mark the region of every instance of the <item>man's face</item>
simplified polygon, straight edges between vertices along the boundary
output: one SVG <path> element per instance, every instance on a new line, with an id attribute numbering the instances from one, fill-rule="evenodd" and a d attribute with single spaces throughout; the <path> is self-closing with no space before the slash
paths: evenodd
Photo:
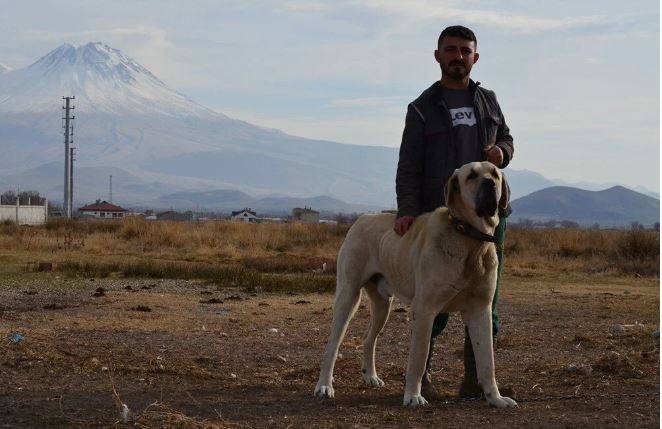
<path id="1" fill-rule="evenodd" d="M 474 63 L 478 61 L 479 54 L 476 51 L 476 47 L 475 42 L 466 40 L 458 37 L 447 36 L 442 39 L 441 45 L 435 52 L 435 58 L 441 67 L 443 76 L 447 76 L 454 80 L 461 80 L 469 75 Z"/>

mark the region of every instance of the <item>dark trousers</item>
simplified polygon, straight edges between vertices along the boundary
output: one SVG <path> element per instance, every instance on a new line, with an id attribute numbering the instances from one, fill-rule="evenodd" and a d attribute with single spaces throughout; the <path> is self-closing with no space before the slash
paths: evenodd
<path id="1" fill-rule="evenodd" d="M 500 321 L 497 309 L 497 305 L 503 267 L 503 251 L 505 238 L 506 222 L 506 218 L 502 217 L 495 231 L 495 237 L 497 240 L 496 246 L 498 261 L 497 282 L 492 304 L 492 330 L 493 337 L 496 337 L 500 326 Z M 445 328 L 448 322 L 449 317 L 449 313 L 439 313 L 434 320 L 433 325 L 430 343 L 430 348 L 426 368 L 429 372 L 434 343 L 436 338 Z"/>

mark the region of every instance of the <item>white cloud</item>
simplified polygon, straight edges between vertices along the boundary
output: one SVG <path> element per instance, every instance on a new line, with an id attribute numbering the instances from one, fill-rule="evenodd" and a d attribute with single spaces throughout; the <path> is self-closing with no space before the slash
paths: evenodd
<path id="1" fill-rule="evenodd" d="M 334 9 L 334 3 L 330 2 L 316 1 L 283 1 L 281 2 L 276 2 L 275 7 L 285 11 L 304 13 L 308 13 L 312 12 L 317 13 L 330 11 Z"/>
<path id="2" fill-rule="evenodd" d="M 19 36 L 27 41 L 55 42 L 60 43 L 64 41 L 69 41 L 81 43 L 86 43 L 90 41 L 99 39 L 100 41 L 111 40 L 127 40 L 147 42 L 153 47 L 160 48 L 171 48 L 175 46 L 168 41 L 166 31 L 158 27 L 150 26 L 137 26 L 135 27 L 125 27 L 79 31 L 63 32 L 48 31 L 29 29 L 21 31 Z"/>
<path id="3" fill-rule="evenodd" d="M 558 18 L 538 17 L 526 14 L 477 9 L 473 8 L 471 3 L 455 1 L 413 0 L 404 1 L 384 0 L 344 0 L 333 2 L 310 2 L 298 0 L 291 0 L 280 4 L 282 8 L 299 12 L 328 12 L 334 9 L 351 8 L 376 12 L 407 20 L 400 25 L 396 24 L 399 29 L 412 31 L 412 22 L 449 21 L 453 21 L 477 24 L 510 31 L 517 34 L 534 34 L 543 32 L 592 27 L 610 22 L 611 18 L 603 14 L 597 14 L 581 16 L 566 16 Z M 387 33 L 394 29 L 384 28 Z"/>

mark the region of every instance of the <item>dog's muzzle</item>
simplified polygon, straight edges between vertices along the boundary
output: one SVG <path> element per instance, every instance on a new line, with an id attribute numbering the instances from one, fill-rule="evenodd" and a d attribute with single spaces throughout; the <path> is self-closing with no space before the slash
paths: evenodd
<path id="1" fill-rule="evenodd" d="M 495 215 L 497 210 L 498 204 L 496 192 L 496 183 L 490 179 L 483 179 L 476 195 L 476 214 L 480 217 L 491 217 Z"/>

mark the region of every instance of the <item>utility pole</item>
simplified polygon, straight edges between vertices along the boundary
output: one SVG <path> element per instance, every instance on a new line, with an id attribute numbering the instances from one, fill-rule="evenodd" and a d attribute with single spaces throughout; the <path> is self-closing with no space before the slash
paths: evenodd
<path id="1" fill-rule="evenodd" d="M 74 171 L 73 167 L 75 159 L 75 147 L 70 146 L 70 153 L 69 176 L 69 208 L 68 206 L 69 214 L 69 218 L 73 218 L 73 200 L 74 186 L 73 171 Z"/>
<path id="2" fill-rule="evenodd" d="M 76 98 L 73 96 L 69 97 L 62 97 L 66 104 L 62 107 L 65 111 L 64 122 L 63 129 L 64 127 L 65 158 L 64 179 L 64 197 L 63 206 L 66 218 L 71 219 L 72 217 L 72 193 L 73 189 L 72 174 L 73 169 L 72 148 L 70 148 L 70 144 L 72 141 L 73 133 L 72 122 L 75 117 L 71 115 L 71 111 L 75 108 L 71 105 L 71 101 Z"/>
<path id="3" fill-rule="evenodd" d="M 112 203 L 112 176 L 113 178 L 112 173 L 109 178 L 109 203 L 113 204 Z"/>

